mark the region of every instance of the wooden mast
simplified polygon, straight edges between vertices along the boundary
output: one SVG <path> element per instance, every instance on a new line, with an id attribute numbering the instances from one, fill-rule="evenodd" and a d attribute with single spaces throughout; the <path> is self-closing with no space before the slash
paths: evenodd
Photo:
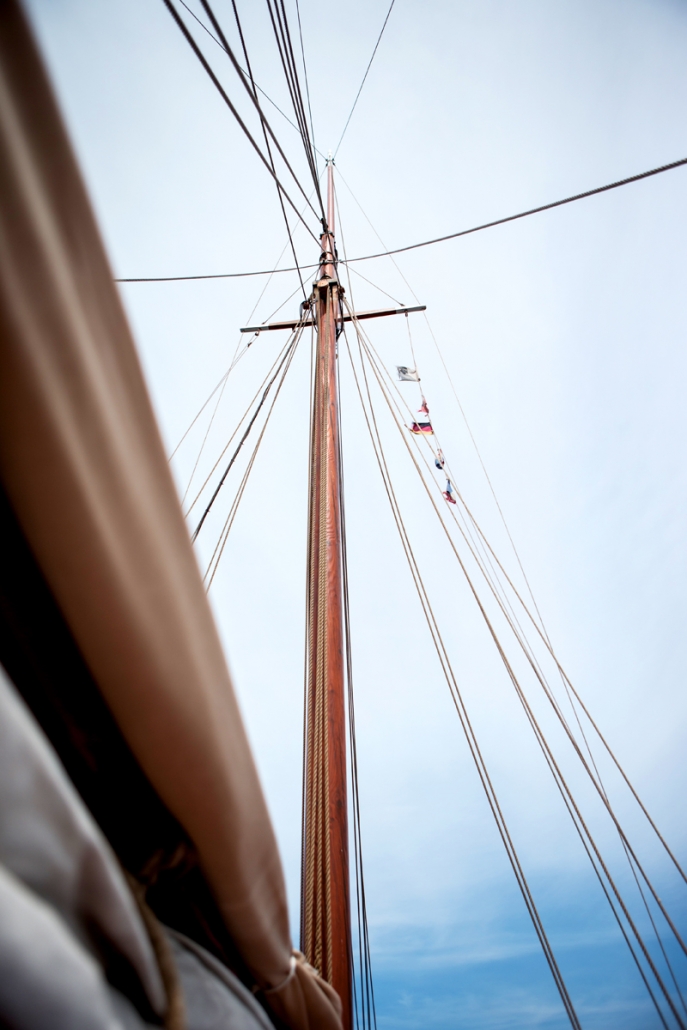
<path id="1" fill-rule="evenodd" d="M 333 161 L 328 159 L 327 227 L 323 235 L 319 272 L 312 299 L 317 330 L 310 465 L 309 549 L 308 560 L 308 633 L 301 910 L 301 947 L 307 958 L 336 990 L 343 1001 L 343 1030 L 352 1029 L 352 967 L 348 848 L 342 565 L 340 456 L 337 357 L 337 325 L 341 322 L 334 233 L 334 198 Z"/>

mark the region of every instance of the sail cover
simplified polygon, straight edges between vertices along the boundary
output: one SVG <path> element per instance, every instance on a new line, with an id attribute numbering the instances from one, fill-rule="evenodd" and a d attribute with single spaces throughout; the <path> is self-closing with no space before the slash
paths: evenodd
<path id="1" fill-rule="evenodd" d="M 301 959 L 292 957 L 282 868 L 266 806 L 221 647 L 196 564 L 127 322 L 82 182 L 48 82 L 20 6 L 15 0 L 0 2 L 0 479 L 23 535 L 106 704 L 150 784 L 193 842 L 222 918 L 242 958 L 275 1013 L 291 1028 L 340 1027 L 338 997 Z"/>

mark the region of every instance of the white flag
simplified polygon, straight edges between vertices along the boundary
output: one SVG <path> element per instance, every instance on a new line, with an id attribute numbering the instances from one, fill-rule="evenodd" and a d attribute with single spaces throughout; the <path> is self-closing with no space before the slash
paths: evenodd
<path id="1" fill-rule="evenodd" d="M 420 378 L 419 375 L 415 369 L 411 369 L 405 366 L 397 366 L 398 378 L 402 381 L 408 381 L 419 382 Z"/>

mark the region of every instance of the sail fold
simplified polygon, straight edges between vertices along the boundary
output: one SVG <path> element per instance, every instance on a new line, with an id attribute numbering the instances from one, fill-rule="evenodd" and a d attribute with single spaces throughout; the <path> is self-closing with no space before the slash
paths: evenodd
<path id="1" fill-rule="evenodd" d="M 278 987 L 289 975 L 292 950 L 282 869 L 271 823 L 229 674 L 195 560 L 133 342 L 81 178 L 43 68 L 19 4 L 8 0 L 0 6 L 0 479 L 37 562 L 106 703 L 150 783 L 192 841 L 226 927 L 259 989 Z M 340 1026 L 335 999 L 315 974 L 299 963 L 297 976 L 269 1002 L 293 1029 Z"/>

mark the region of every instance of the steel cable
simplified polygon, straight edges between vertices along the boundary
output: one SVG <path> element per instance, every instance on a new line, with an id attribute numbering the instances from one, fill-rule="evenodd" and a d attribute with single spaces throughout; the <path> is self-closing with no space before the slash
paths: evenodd
<path id="1" fill-rule="evenodd" d="M 391 0 L 391 2 L 371 56 L 353 104 L 334 152 L 334 157 L 336 157 L 358 102 L 360 96 L 379 46 L 395 2 L 395 0 Z"/>
<path id="2" fill-rule="evenodd" d="M 188 5 L 184 0 L 179 0 L 179 2 L 203 30 L 221 49 L 226 51 L 219 39 L 212 33 L 205 24 Z M 260 85 L 256 83 L 256 88 L 264 98 L 286 121 L 295 131 L 300 133 L 300 129 L 289 117 L 271 98 Z M 323 159 L 325 155 L 320 154 Z"/>

